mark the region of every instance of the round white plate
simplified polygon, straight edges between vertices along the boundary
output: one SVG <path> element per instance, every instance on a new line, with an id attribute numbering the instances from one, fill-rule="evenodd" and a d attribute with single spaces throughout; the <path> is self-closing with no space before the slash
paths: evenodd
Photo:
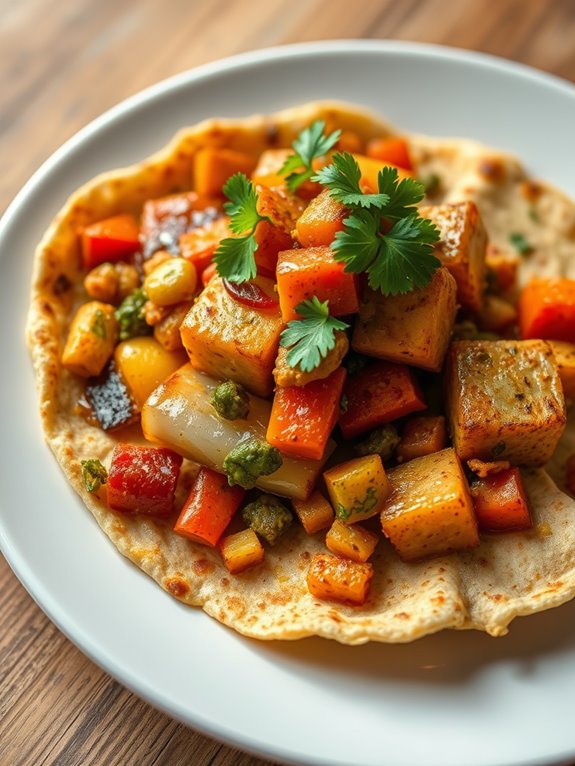
<path id="1" fill-rule="evenodd" d="M 427 766 L 494 766 L 566 762 L 575 757 L 575 729 L 571 720 L 575 681 L 575 603 L 512 623 L 510 636 L 497 640 L 472 632 L 446 632 L 405 646 L 370 645 L 352 648 L 317 639 L 291 643 L 264 643 L 244 639 L 204 615 L 173 600 L 115 550 L 67 484 L 42 438 L 31 371 L 23 336 L 33 250 L 45 227 L 71 191 L 99 172 L 139 160 L 163 145 L 177 129 L 209 116 L 238 116 L 271 111 L 314 99 L 341 98 L 374 108 L 405 130 L 472 137 L 519 154 L 533 173 L 548 179 L 575 196 L 575 171 L 572 140 L 575 121 L 575 87 L 526 68 L 488 57 L 428 46 L 357 41 L 293 46 L 239 56 L 177 76 L 126 101 L 89 125 L 57 152 L 32 178 L 7 212 L 0 229 L 0 346 L 3 360 L 0 388 L 3 439 L 0 449 L 0 544 L 14 571 L 45 612 L 95 662 L 154 705 L 202 731 L 253 752 L 290 763 L 359 766 L 423 764 Z"/>

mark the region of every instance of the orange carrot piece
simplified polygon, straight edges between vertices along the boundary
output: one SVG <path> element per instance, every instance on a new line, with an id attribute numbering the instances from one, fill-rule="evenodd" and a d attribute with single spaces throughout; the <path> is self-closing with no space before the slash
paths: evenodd
<path id="1" fill-rule="evenodd" d="M 312 200 L 297 221 L 296 225 L 297 237 L 302 247 L 306 248 L 324 246 L 328 246 L 334 241 L 336 233 L 343 230 L 343 221 L 349 214 L 343 204 L 332 198 L 328 189 L 324 189 L 319 195 Z"/>
<path id="2" fill-rule="evenodd" d="M 230 573 L 237 574 L 247 569 L 255 566 L 261 563 L 264 559 L 265 554 L 264 549 L 256 533 L 250 528 L 234 534 L 229 535 L 221 539 L 218 545 L 226 567 Z"/>
<path id="3" fill-rule="evenodd" d="M 409 419 L 405 425 L 402 433 L 400 443 L 397 448 L 397 456 L 400 462 L 405 462 L 409 460 L 439 451 L 445 448 L 447 435 L 445 419 L 443 416 L 429 417 L 420 416 Z"/>
<path id="4" fill-rule="evenodd" d="M 209 265 L 218 246 L 222 239 L 232 236 L 229 226 L 229 221 L 227 217 L 216 218 L 208 224 L 184 233 L 179 237 L 180 255 L 195 265 L 198 273 L 202 273 Z"/>
<path id="5" fill-rule="evenodd" d="M 357 154 L 353 155 L 359 166 L 361 174 L 360 185 L 365 186 L 371 191 L 375 193 L 378 189 L 378 176 L 380 171 L 385 167 L 395 167 L 398 173 L 399 179 L 408 178 L 412 178 L 413 174 L 409 171 L 397 166 L 390 162 L 376 159 L 363 155 Z"/>
<path id="6" fill-rule="evenodd" d="M 344 391 L 346 406 L 345 411 L 340 414 L 339 421 L 344 437 L 349 439 L 378 426 L 417 411 L 425 409 L 426 405 L 414 376 L 410 369 L 404 365 L 381 361 L 373 363 L 347 379 Z"/>
<path id="7" fill-rule="evenodd" d="M 199 196 L 223 196 L 222 188 L 228 179 L 236 173 L 241 172 L 249 176 L 255 168 L 256 160 L 252 155 L 246 153 L 224 148 L 206 147 L 198 151 L 194 160 L 194 188 Z"/>
<path id="8" fill-rule="evenodd" d="M 341 396 L 346 375 L 345 368 L 339 367 L 326 378 L 314 381 L 303 386 L 277 387 L 275 393 L 266 438 L 268 442 L 284 454 L 297 458 L 318 460 L 322 458 L 328 439 L 338 419 Z"/>
<path id="9" fill-rule="evenodd" d="M 84 267 L 89 270 L 104 262 L 116 262 L 127 258 L 140 248 L 140 228 L 135 218 L 131 215 L 126 214 L 112 217 L 92 224 L 82 230 L 82 251 Z"/>
<path id="10" fill-rule="evenodd" d="M 480 530 L 492 532 L 503 532 L 530 529 L 532 525 L 527 498 L 524 490 L 520 472 L 518 468 L 510 469 L 493 474 L 477 481 L 471 487 L 471 492 L 475 513 Z"/>
<path id="11" fill-rule="evenodd" d="M 295 511 L 306 532 L 311 535 L 330 526 L 334 519 L 334 512 L 332 506 L 324 496 L 318 491 L 314 491 L 312 495 L 306 500 L 300 500 L 296 499 L 292 500 L 292 504 Z"/>
<path id="12" fill-rule="evenodd" d="M 575 342 L 575 280 L 565 278 L 553 279 L 546 279 L 534 278 L 522 290 L 519 302 L 519 316 L 520 334 L 522 338 L 527 339 L 533 338 Z"/>
<path id="13" fill-rule="evenodd" d="M 374 159 L 393 164 L 393 165 L 408 171 L 413 171 L 413 165 L 409 153 L 409 149 L 407 141 L 404 138 L 398 137 L 393 138 L 379 139 L 373 139 L 368 143 L 366 151 L 367 156 Z"/>
<path id="14" fill-rule="evenodd" d="M 263 186 L 256 186 L 258 196 L 257 209 L 260 215 L 265 216 L 270 220 L 259 221 L 255 231 L 255 238 L 258 245 L 255 255 L 256 265 L 261 273 L 268 276 L 275 275 L 278 253 L 291 247 L 293 243 L 292 232 L 301 213 L 304 208 L 303 202 L 282 188 L 267 188 Z"/>
<path id="15" fill-rule="evenodd" d="M 316 554 L 313 558 L 307 576 L 307 582 L 310 593 L 318 599 L 340 601 L 357 605 L 365 604 L 373 574 L 373 566 L 368 563 L 358 563 L 327 554 Z"/>

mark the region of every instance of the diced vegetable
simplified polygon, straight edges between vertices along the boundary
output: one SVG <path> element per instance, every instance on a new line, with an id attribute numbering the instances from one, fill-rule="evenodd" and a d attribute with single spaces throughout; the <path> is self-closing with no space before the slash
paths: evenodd
<path id="1" fill-rule="evenodd" d="M 363 143 L 361 138 L 356 132 L 349 130 L 343 130 L 333 149 L 339 152 L 361 153 L 363 149 Z"/>
<path id="2" fill-rule="evenodd" d="M 121 300 L 138 287 L 140 280 L 136 266 L 120 261 L 116 263 L 103 263 L 91 270 L 84 279 L 84 287 L 89 297 L 107 303 L 115 303 Z"/>
<path id="3" fill-rule="evenodd" d="M 257 210 L 261 216 L 266 216 L 269 220 L 260 221 L 257 225 L 255 231 L 255 238 L 258 245 L 255 255 L 255 260 L 259 271 L 268 277 L 270 273 L 275 273 L 279 252 L 292 247 L 293 240 L 292 233 L 304 206 L 302 200 L 283 189 L 276 188 L 272 189 L 257 186 L 258 197 Z"/>
<path id="4" fill-rule="evenodd" d="M 238 485 L 246 489 L 253 489 L 260 478 L 273 474 L 282 466 L 283 458 L 277 449 L 263 440 L 252 437 L 241 441 L 225 456 L 223 463 L 223 467 L 231 486 Z"/>
<path id="5" fill-rule="evenodd" d="M 471 487 L 471 493 L 478 525 L 481 531 L 494 532 L 502 532 L 524 530 L 532 527 L 527 497 L 524 490 L 520 472 L 518 468 L 511 468 L 475 481 Z"/>
<path id="6" fill-rule="evenodd" d="M 411 172 L 413 171 L 413 166 L 409 154 L 409 148 L 407 140 L 401 137 L 391 137 L 389 138 L 373 139 L 368 142 L 366 153 L 371 158 L 385 162 L 391 163 L 395 166 Z"/>
<path id="7" fill-rule="evenodd" d="M 383 530 L 401 558 L 406 561 L 418 560 L 428 556 L 444 555 L 453 552 L 475 547 L 479 544 L 479 540 L 471 496 L 460 462 L 453 449 L 449 448 L 442 451 L 414 459 L 387 472 L 392 490 L 381 512 L 381 521 Z"/>
<path id="8" fill-rule="evenodd" d="M 212 403 L 218 415 L 223 418 L 230 420 L 246 419 L 249 414 L 249 406 L 250 398 L 248 393 L 241 385 L 229 380 L 221 383 L 214 389 L 212 397 Z"/>
<path id="9" fill-rule="evenodd" d="M 266 439 L 284 454 L 294 457 L 318 460 L 322 458 L 331 433 L 338 420 L 340 401 L 346 374 L 345 369 L 340 367 L 325 379 L 313 381 L 304 386 L 278 387 L 275 392 Z"/>
<path id="10" fill-rule="evenodd" d="M 344 388 L 346 403 L 345 411 L 340 413 L 339 423 L 345 438 L 350 439 L 383 424 L 412 413 L 425 409 L 426 405 L 412 372 L 407 366 L 386 362 L 376 362 L 370 364 L 354 375 L 349 377 Z"/>
<path id="11" fill-rule="evenodd" d="M 509 460 L 512 465 L 544 465 L 551 457 L 566 424 L 565 402 L 556 363 L 551 347 L 545 341 L 532 340 L 528 341 L 457 341 L 451 345 L 446 368 L 447 410 L 453 444 L 462 461 L 472 458 Z"/>
<path id="12" fill-rule="evenodd" d="M 89 379 L 86 384 L 84 395 L 85 401 L 89 408 L 88 416 L 90 420 L 94 417 L 104 431 L 113 431 L 137 421 L 139 416 L 139 408 L 130 393 L 125 382 L 118 373 L 113 358 L 101 374 L 96 378 Z"/>
<path id="13" fill-rule="evenodd" d="M 107 484 L 108 472 L 99 459 L 92 459 L 81 460 L 81 471 L 83 483 L 86 490 L 91 493 L 98 492 L 102 485 Z"/>
<path id="14" fill-rule="evenodd" d="M 251 529 L 247 529 L 237 533 L 229 535 L 221 539 L 219 546 L 225 565 L 229 572 L 233 574 L 238 574 L 247 569 L 255 566 L 263 562 L 265 554 L 263 547 L 255 532 Z"/>
<path id="15" fill-rule="evenodd" d="M 354 452 L 359 456 L 364 456 L 376 454 L 380 456 L 383 461 L 391 460 L 400 441 L 396 428 L 391 424 L 387 424 L 377 428 L 370 432 L 360 441 L 353 445 Z"/>
<path id="16" fill-rule="evenodd" d="M 114 315 L 115 310 L 112 305 L 96 301 L 91 301 L 80 306 L 72 321 L 61 361 L 63 366 L 70 371 L 82 377 L 96 376 L 100 374 L 113 352 L 118 335 L 118 326 Z"/>
<path id="17" fill-rule="evenodd" d="M 198 195 L 207 197 L 211 196 L 216 197 L 223 194 L 222 188 L 228 179 L 236 173 L 240 172 L 249 176 L 254 169 L 257 161 L 252 155 L 226 148 L 206 147 L 197 152 L 194 159 L 193 185 Z"/>
<path id="18" fill-rule="evenodd" d="M 215 546 L 245 497 L 245 491 L 239 487 L 230 487 L 225 476 L 205 467 L 201 467 L 199 472 L 174 528 L 175 532 L 199 543 Z"/>
<path id="19" fill-rule="evenodd" d="M 91 269 L 105 262 L 113 262 L 129 258 L 140 248 L 139 234 L 140 230 L 136 220 L 132 215 L 125 214 L 112 217 L 87 226 L 82 232 L 82 248 L 83 264 L 86 269 Z"/>
<path id="20" fill-rule="evenodd" d="M 429 219 L 440 229 L 441 241 L 436 247 L 435 254 L 456 280 L 458 291 L 458 301 L 465 308 L 476 311 L 482 306 L 484 289 L 487 234 L 476 205 L 470 201 L 421 207 L 419 211 L 421 216 Z"/>
<path id="21" fill-rule="evenodd" d="M 575 344 L 558 341 L 549 341 L 551 347 L 557 364 L 559 376 L 560 377 L 564 395 L 570 399 L 575 399 Z"/>
<path id="22" fill-rule="evenodd" d="M 180 367 L 187 362 L 187 356 L 183 350 L 173 352 L 167 351 L 152 337 L 137 337 L 122 342 L 115 348 L 114 357 L 116 367 L 127 386 L 138 408 L 142 408 L 145 402 L 154 389 Z"/>
<path id="23" fill-rule="evenodd" d="M 178 257 L 163 262 L 146 277 L 144 283 L 144 290 L 149 299 L 159 306 L 171 306 L 192 299 L 196 290 L 197 282 L 197 274 L 195 265 L 184 258 Z"/>
<path id="24" fill-rule="evenodd" d="M 381 292 L 365 289 L 359 307 L 359 316 L 354 329 L 352 348 L 362 353 L 395 362 L 400 362 L 438 372 L 442 366 L 455 320 L 457 287 L 456 282 L 446 269 L 440 268 L 434 274 L 428 286 L 403 295 L 383 296 Z"/>
<path id="25" fill-rule="evenodd" d="M 184 319 L 191 307 L 192 302 L 184 302 L 170 308 L 169 313 L 154 325 L 153 333 L 155 338 L 166 351 L 175 352 L 173 351 L 183 350 L 183 346 L 180 333 L 180 328 Z"/>
<path id="26" fill-rule="evenodd" d="M 310 593 L 317 598 L 324 600 L 332 600 L 357 605 L 363 605 L 366 600 L 373 575 L 373 566 L 368 563 L 358 563 L 327 554 L 316 554 L 313 558 L 307 576 L 307 582 Z"/>
<path id="27" fill-rule="evenodd" d="M 348 211 L 343 205 L 332 197 L 329 189 L 324 189 L 319 195 L 312 200 L 296 222 L 297 239 L 304 248 L 328 246 L 334 241 L 336 233 L 343 230 L 343 220 L 349 215 Z"/>
<path id="28" fill-rule="evenodd" d="M 277 286 L 283 322 L 299 318 L 295 309 L 303 301 L 315 296 L 322 302 L 329 300 L 329 311 L 332 316 L 339 316 L 358 312 L 358 304 L 356 286 L 354 275 L 344 272 L 344 264 L 335 261 L 332 251 L 327 247 L 285 250 L 279 253 L 277 267 Z"/>
<path id="29" fill-rule="evenodd" d="M 412 172 L 399 167 L 388 161 L 384 161 L 363 155 L 359 154 L 353 154 L 353 155 L 359 166 L 361 174 L 360 185 L 366 186 L 370 192 L 378 192 L 378 176 L 380 171 L 385 167 L 395 167 L 398 173 L 399 179 L 408 178 L 412 178 Z"/>
<path id="30" fill-rule="evenodd" d="M 233 235 L 229 227 L 229 220 L 226 215 L 211 221 L 205 226 L 201 226 L 183 234 L 179 237 L 180 252 L 182 257 L 194 264 L 199 274 L 211 264 L 214 253 L 222 240 Z"/>
<path id="31" fill-rule="evenodd" d="M 298 386 L 305 386 L 313 381 L 327 378 L 340 366 L 349 348 L 349 343 L 345 330 L 336 330 L 334 334 L 335 345 L 321 360 L 319 365 L 310 371 L 303 372 L 298 365 L 293 367 L 287 363 L 288 348 L 280 346 L 273 373 L 276 385 L 281 387 Z"/>
<path id="32" fill-rule="evenodd" d="M 510 467 L 509 461 L 482 461 L 478 459 L 472 459 L 467 461 L 467 464 L 470 470 L 477 474 L 481 478 L 485 478 L 493 474 L 508 470 Z"/>
<path id="33" fill-rule="evenodd" d="M 504 293 L 514 290 L 517 285 L 517 276 L 520 262 L 520 258 L 517 254 L 507 251 L 503 252 L 490 243 L 487 245 L 486 258 L 486 270 L 487 282 L 490 289 L 497 293 Z"/>
<path id="34" fill-rule="evenodd" d="M 481 310 L 478 316 L 478 323 L 481 329 L 490 332 L 503 333 L 512 325 L 517 321 L 517 311 L 513 304 L 497 295 L 485 294 L 484 301 Z"/>
<path id="35" fill-rule="evenodd" d="M 211 263 L 208 267 L 203 270 L 201 277 L 202 284 L 205 288 L 211 280 L 217 276 L 218 276 L 217 267 L 216 263 Z"/>
<path id="36" fill-rule="evenodd" d="M 575 280 L 563 278 L 559 279 L 546 279 L 534 278 L 521 291 L 519 303 L 519 314 L 520 334 L 522 338 L 538 338 L 575 343 Z"/>
<path id="37" fill-rule="evenodd" d="M 436 452 L 443 450 L 446 445 L 447 436 L 445 418 L 441 416 L 427 417 L 420 416 L 409 419 L 404 426 L 397 452 L 398 461 L 404 462 Z"/>
<path id="38" fill-rule="evenodd" d="M 265 186 L 270 188 L 285 187 L 286 183 L 286 175 L 279 172 L 283 166 L 286 160 L 294 151 L 290 148 L 264 150 L 259 157 L 257 164 L 252 174 L 252 180 L 254 184 Z"/>
<path id="39" fill-rule="evenodd" d="M 124 299 L 116 311 L 115 315 L 119 325 L 119 336 L 120 340 L 126 340 L 133 337 L 150 335 L 153 331 L 151 326 L 146 322 L 145 311 L 147 296 L 141 288 L 138 288 Z"/>
<path id="40" fill-rule="evenodd" d="M 346 524 L 339 519 L 336 518 L 326 536 L 326 545 L 329 550 L 336 555 L 357 562 L 365 562 L 370 558 L 374 551 L 379 539 L 377 535 L 360 525 L 355 524 L 351 525 Z"/>
<path id="41" fill-rule="evenodd" d="M 176 487 L 182 460 L 181 456 L 169 449 L 144 447 L 119 443 L 114 449 L 108 479 L 108 503 L 111 508 L 118 511 L 143 513 L 149 515 L 166 516 L 172 513 Z"/>
<path id="42" fill-rule="evenodd" d="M 357 458 L 335 466 L 324 473 L 324 478 L 331 502 L 335 510 L 336 517 L 349 524 L 364 520 L 377 514 L 381 509 L 389 493 L 389 483 L 381 459 L 379 455 L 372 455 L 361 458 Z"/>
<path id="43" fill-rule="evenodd" d="M 269 396 L 273 388 L 273 368 L 279 344 L 279 337 L 283 327 L 279 307 L 261 312 L 243 305 L 229 295 L 220 278 L 214 278 L 207 285 L 186 317 L 181 327 L 181 336 L 193 367 L 219 378 L 232 379 L 246 387 L 250 392 L 263 396 Z M 273 281 L 259 276 L 256 281 L 266 291 L 273 292 Z"/>
<path id="44" fill-rule="evenodd" d="M 221 419 L 211 405 L 212 394 L 218 382 L 187 365 L 175 373 L 156 390 L 145 404 L 142 413 L 142 428 L 147 439 L 169 446 L 190 459 L 223 473 L 224 458 L 241 441 L 251 437 L 264 440 L 271 409 L 271 403 L 256 396 L 250 396 L 250 411 L 247 421 L 232 421 Z M 287 497 L 305 499 L 311 494 L 324 461 L 305 461 L 284 457 L 282 466 L 272 475 L 259 477 L 257 484 L 260 489 Z M 333 447 L 332 442 L 325 454 L 331 454 Z"/>
<path id="45" fill-rule="evenodd" d="M 293 507 L 302 525 L 307 533 L 311 535 L 330 526 L 333 522 L 334 518 L 334 512 L 332 507 L 325 497 L 317 490 L 306 500 L 293 499 L 292 503 Z"/>
<path id="46" fill-rule="evenodd" d="M 242 512 L 242 517 L 245 523 L 269 544 L 273 546 L 287 531 L 292 524 L 293 516 L 290 510 L 275 496 L 268 494 L 262 494 L 254 501 L 245 506 Z"/>

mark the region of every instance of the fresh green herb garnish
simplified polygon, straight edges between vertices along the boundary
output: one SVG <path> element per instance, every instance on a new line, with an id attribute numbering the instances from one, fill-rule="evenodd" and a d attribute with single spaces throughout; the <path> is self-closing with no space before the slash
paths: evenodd
<path id="1" fill-rule="evenodd" d="M 81 461 L 81 467 L 82 477 L 86 490 L 91 493 L 99 490 L 101 486 L 107 482 L 108 474 L 106 469 L 98 459 L 87 459 Z"/>
<path id="2" fill-rule="evenodd" d="M 347 329 L 349 325 L 329 315 L 329 300 L 322 303 L 317 297 L 313 297 L 298 304 L 295 310 L 303 318 L 290 321 L 280 337 L 280 345 L 289 348 L 286 358 L 288 365 L 292 367 L 298 367 L 304 372 L 310 372 L 317 367 L 335 345 L 335 331 Z"/>
<path id="3" fill-rule="evenodd" d="M 229 224 L 231 231 L 239 236 L 227 238 L 221 241 L 214 255 L 214 260 L 219 275 L 232 282 L 240 283 L 255 278 L 257 271 L 254 255 L 258 247 L 255 235 L 255 230 L 258 223 L 269 218 L 258 213 L 257 206 L 258 197 L 253 183 L 242 173 L 236 173 L 226 183 L 223 187 L 224 194 L 229 198 L 223 207 L 230 218 Z"/>
<path id="4" fill-rule="evenodd" d="M 91 327 L 91 332 L 101 339 L 105 340 L 107 337 L 107 333 L 104 313 L 101 309 L 97 309 L 94 315 L 94 318 Z"/>
<path id="5" fill-rule="evenodd" d="M 320 169 L 313 179 L 330 189 L 332 198 L 349 207 L 356 206 L 366 208 L 374 207 L 381 209 L 390 202 L 389 194 L 384 193 L 370 194 L 364 194 L 360 187 L 361 172 L 359 166 L 352 155 L 348 153 L 335 153 L 332 159 L 332 164 Z"/>
<path id="6" fill-rule="evenodd" d="M 137 288 L 124 299 L 117 309 L 115 313 L 116 318 L 119 324 L 119 336 L 122 341 L 133 337 L 149 335 L 153 333 L 153 328 L 146 323 L 144 308 L 147 298 L 145 293 L 142 288 Z"/>
<path id="7" fill-rule="evenodd" d="M 336 130 L 328 136 L 324 136 L 325 124 L 324 120 L 317 120 L 299 134 L 292 144 L 295 153 L 289 156 L 280 170 L 280 174 L 287 175 L 286 182 L 289 190 L 295 192 L 303 183 L 314 175 L 313 160 L 323 156 L 338 142 L 342 130 Z"/>
<path id="8" fill-rule="evenodd" d="M 526 238 L 522 233 L 518 232 L 514 232 L 509 235 L 509 240 L 519 254 L 524 256 L 529 254 L 533 252 L 533 248 Z"/>

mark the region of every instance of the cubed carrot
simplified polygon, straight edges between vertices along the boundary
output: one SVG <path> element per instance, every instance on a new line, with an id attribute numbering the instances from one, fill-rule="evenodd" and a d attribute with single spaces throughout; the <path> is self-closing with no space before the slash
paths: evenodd
<path id="1" fill-rule="evenodd" d="M 381 170 L 386 167 L 393 167 L 397 170 L 399 179 L 408 178 L 412 178 L 413 174 L 409 171 L 395 165 L 392 162 L 379 160 L 374 158 L 359 154 L 353 154 L 354 157 L 359 166 L 361 174 L 360 184 L 367 187 L 371 191 L 376 192 L 378 189 L 378 177 Z"/>
<path id="2" fill-rule="evenodd" d="M 245 497 L 245 490 L 238 486 L 230 487 L 226 476 L 216 472 L 206 467 L 202 467 L 199 472 L 174 528 L 175 532 L 196 542 L 215 546 Z"/>
<path id="3" fill-rule="evenodd" d="M 194 187 L 197 194 L 201 196 L 224 196 L 223 187 L 227 180 L 233 175 L 240 172 L 250 176 L 255 167 L 257 161 L 252 155 L 226 148 L 206 147 L 198 151 L 194 159 Z"/>
<path id="4" fill-rule="evenodd" d="M 389 493 L 389 483 L 380 455 L 373 454 L 344 462 L 335 466 L 324 473 L 324 479 L 336 516 L 347 524 L 351 524 L 370 518 L 380 511 Z"/>
<path id="5" fill-rule="evenodd" d="M 210 264 L 214 254 L 221 240 L 232 236 L 229 226 L 229 219 L 225 217 L 219 217 L 204 226 L 198 227 L 179 236 L 180 255 L 195 265 L 198 273 L 202 273 Z"/>
<path id="6" fill-rule="evenodd" d="M 565 278 L 553 279 L 534 278 L 526 285 L 521 292 L 519 303 L 519 315 L 520 333 L 522 338 L 533 338 L 575 342 L 575 280 Z"/>
<path id="7" fill-rule="evenodd" d="M 306 532 L 310 535 L 328 527 L 332 524 L 334 517 L 334 512 L 332 507 L 326 498 L 318 491 L 314 491 L 312 495 L 306 500 L 300 500 L 294 499 L 292 502 L 293 507 Z"/>
<path id="8" fill-rule="evenodd" d="M 399 137 L 393 137 L 391 138 L 385 138 L 373 139 L 368 142 L 366 153 L 369 157 L 378 160 L 391 163 L 396 166 L 408 171 L 413 171 L 413 165 L 409 153 L 409 148 L 408 143 L 405 138 Z"/>
<path id="9" fill-rule="evenodd" d="M 226 567 L 230 573 L 237 574 L 247 569 L 255 566 L 261 563 L 264 559 L 265 554 L 264 549 L 256 533 L 251 528 L 223 537 L 218 544 L 221 553 Z"/>
<path id="10" fill-rule="evenodd" d="M 82 251 L 84 267 L 89 270 L 104 262 L 113 262 L 124 260 L 129 257 L 140 248 L 140 228 L 135 218 L 131 215 L 125 214 L 116 216 L 92 224 L 82 229 Z"/>
<path id="11" fill-rule="evenodd" d="M 324 246 L 328 246 L 334 241 L 336 233 L 343 230 L 343 221 L 348 215 L 348 211 L 344 205 L 331 197 L 330 189 L 324 189 L 318 196 L 311 200 L 308 206 L 297 220 L 296 227 L 298 241 L 304 248 Z"/>
<path id="12" fill-rule="evenodd" d="M 339 367 L 326 378 L 313 381 L 303 386 L 276 387 L 266 438 L 268 442 L 285 454 L 297 458 L 318 460 L 322 458 L 331 432 L 337 422 L 341 396 L 346 375 L 345 368 Z"/>
<path id="13" fill-rule="evenodd" d="M 524 490 L 520 472 L 518 468 L 511 468 L 478 480 L 472 485 L 471 490 L 476 518 L 481 531 L 500 532 L 524 530 L 532 527 L 527 497 Z"/>
<path id="14" fill-rule="evenodd" d="M 326 536 L 326 545 L 329 550 L 336 555 L 354 561 L 363 563 L 367 561 L 373 553 L 377 544 L 379 539 L 377 535 L 358 524 L 348 525 L 336 518 Z"/>
<path id="15" fill-rule="evenodd" d="M 368 563 L 358 563 L 327 554 L 316 554 L 313 558 L 307 576 L 307 582 L 310 593 L 317 598 L 324 600 L 333 600 L 356 605 L 361 605 L 365 603 L 373 575 L 373 566 Z"/>
<path id="16" fill-rule="evenodd" d="M 425 409 L 426 405 L 413 373 L 407 366 L 388 362 L 374 362 L 347 379 L 344 390 L 345 411 L 340 413 L 339 421 L 344 437 L 350 439 L 378 426 L 409 414 Z"/>
<path id="17" fill-rule="evenodd" d="M 255 255 L 256 264 L 263 274 L 269 276 L 275 273 L 278 257 L 278 253 L 291 247 L 293 243 L 292 231 L 295 229 L 296 223 L 304 208 L 304 202 L 282 188 L 267 188 L 263 186 L 256 186 L 258 196 L 257 209 L 260 215 L 269 219 L 258 222 L 255 232 L 255 238 L 258 245 Z"/>
<path id="18" fill-rule="evenodd" d="M 444 449 L 446 445 L 446 425 L 444 416 L 428 417 L 420 416 L 409 419 L 405 424 L 397 450 L 398 461 L 403 462 Z"/>
<path id="19" fill-rule="evenodd" d="M 295 309 L 299 303 L 315 295 L 321 301 L 329 300 L 330 315 L 337 316 L 356 313 L 359 308 L 355 279 L 353 274 L 344 272 L 344 264 L 336 261 L 329 247 L 285 250 L 279 253 L 277 267 L 277 286 L 283 322 L 300 318 Z"/>

